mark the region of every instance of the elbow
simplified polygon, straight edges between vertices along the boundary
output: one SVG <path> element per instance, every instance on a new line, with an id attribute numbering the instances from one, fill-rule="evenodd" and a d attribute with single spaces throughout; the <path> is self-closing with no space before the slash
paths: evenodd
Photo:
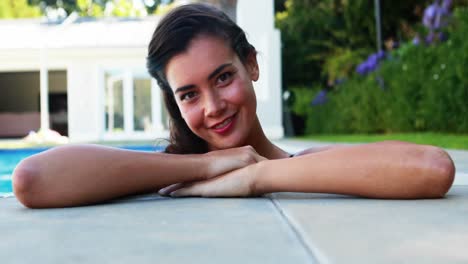
<path id="1" fill-rule="evenodd" d="M 447 193 L 451 187 L 453 183 L 455 176 L 455 166 L 451 158 L 447 152 L 440 148 L 432 147 L 428 152 L 428 158 L 427 162 L 429 170 L 430 180 L 430 184 L 428 190 L 429 191 L 428 196 L 431 198 L 443 198 Z"/>
<path id="2" fill-rule="evenodd" d="M 21 161 L 16 167 L 13 173 L 12 178 L 13 191 L 17 199 L 25 206 L 29 208 L 38 208 L 42 206 L 40 206 L 37 193 L 39 177 L 39 170 L 36 162 L 35 162 L 33 157 L 31 157 Z"/>

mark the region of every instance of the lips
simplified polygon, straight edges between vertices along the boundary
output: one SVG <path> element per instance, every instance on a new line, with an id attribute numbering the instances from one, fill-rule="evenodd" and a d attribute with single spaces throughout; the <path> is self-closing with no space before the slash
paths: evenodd
<path id="1" fill-rule="evenodd" d="M 229 118 L 227 119 L 221 123 L 213 127 L 215 129 L 221 129 L 227 125 L 232 121 L 232 118 Z"/>
<path id="2" fill-rule="evenodd" d="M 233 115 L 223 120 L 222 122 L 218 123 L 211 127 L 215 132 L 223 134 L 224 133 L 228 132 L 233 126 L 235 119 L 236 114 Z"/>

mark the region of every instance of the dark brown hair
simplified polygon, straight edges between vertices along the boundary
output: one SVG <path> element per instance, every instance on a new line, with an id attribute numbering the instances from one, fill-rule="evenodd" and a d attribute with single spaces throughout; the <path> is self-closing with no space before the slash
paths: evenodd
<path id="1" fill-rule="evenodd" d="M 148 48 L 147 65 L 148 70 L 152 77 L 156 79 L 158 84 L 162 91 L 163 97 L 170 119 L 170 135 L 169 144 L 164 152 L 178 154 L 201 153 L 208 152 L 208 143 L 193 133 L 184 120 L 176 103 L 173 92 L 167 81 L 165 74 L 165 68 L 170 59 L 179 54 L 187 50 L 191 41 L 195 38 L 201 35 L 205 35 L 218 37 L 226 41 L 237 55 L 242 62 L 246 63 L 248 56 L 253 53 L 256 53 L 255 49 L 247 40 L 244 31 L 229 18 L 226 14 L 212 6 L 204 4 L 190 4 L 175 8 L 160 21 L 153 35 Z"/>

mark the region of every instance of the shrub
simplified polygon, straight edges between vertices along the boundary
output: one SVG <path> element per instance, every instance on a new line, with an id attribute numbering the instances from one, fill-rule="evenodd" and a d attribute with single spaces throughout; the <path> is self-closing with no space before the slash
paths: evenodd
<path id="1" fill-rule="evenodd" d="M 311 106 L 312 99 L 319 93 L 320 87 L 306 92 L 305 88 L 293 90 L 295 97 L 301 99 L 296 101 L 293 110 L 306 117 L 306 133 L 372 133 L 422 131 L 447 132 L 468 133 L 468 43 L 465 37 L 468 33 L 468 8 L 458 8 L 454 14 L 454 23 L 443 32 L 449 35 L 448 41 L 429 45 L 415 45 L 408 43 L 392 53 L 387 60 L 381 62 L 376 71 L 364 76 L 355 74 L 345 82 L 336 86 L 327 95 L 327 103 Z"/>
<path id="2" fill-rule="evenodd" d="M 283 80 L 287 86 L 313 85 L 332 83 L 337 79 L 348 78 L 354 66 L 376 47 L 376 33 L 373 1 L 365 0 L 285 0 L 285 10 L 276 14 L 276 26 L 282 31 L 282 42 Z M 392 39 L 396 41 L 407 38 L 413 30 L 410 25 L 419 20 L 420 18 L 416 11 L 433 0 L 395 0 L 393 1 L 381 1 L 382 25 L 382 35 L 385 40 Z"/>

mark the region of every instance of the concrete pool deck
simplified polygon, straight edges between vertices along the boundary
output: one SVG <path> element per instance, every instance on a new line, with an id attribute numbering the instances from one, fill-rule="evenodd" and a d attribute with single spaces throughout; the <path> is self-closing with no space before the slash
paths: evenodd
<path id="1" fill-rule="evenodd" d="M 24 208 L 15 198 L 0 199 L 0 262 L 5 263 L 468 263 L 468 221 L 468 185 L 463 184 L 468 176 L 468 151 L 450 151 L 457 166 L 456 184 L 445 198 L 432 200 L 378 200 L 327 194 L 278 193 L 259 198 L 240 199 L 164 198 L 157 195 L 147 195 L 131 197 L 97 205 L 62 209 L 50 209 L 34 210 Z M 318 143 L 294 141 L 279 141 L 280 145 L 292 152 Z"/>

